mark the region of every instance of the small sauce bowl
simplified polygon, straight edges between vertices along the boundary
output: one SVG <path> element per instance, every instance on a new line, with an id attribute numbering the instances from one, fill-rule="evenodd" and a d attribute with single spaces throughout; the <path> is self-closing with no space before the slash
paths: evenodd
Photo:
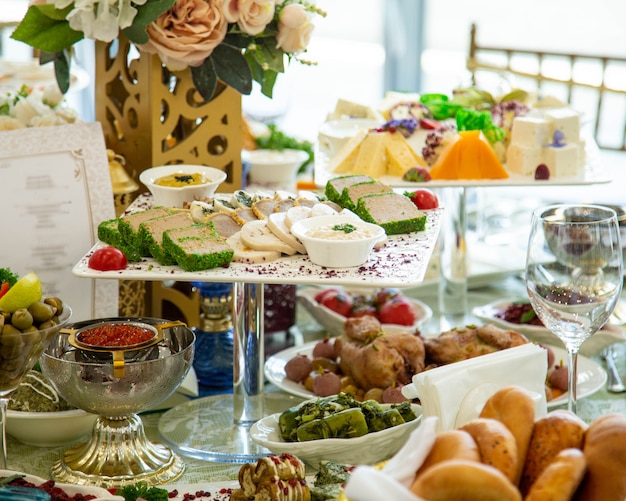
<path id="1" fill-rule="evenodd" d="M 291 231 L 304 245 L 311 261 L 315 264 L 326 267 L 338 268 L 359 266 L 366 262 L 375 244 L 385 236 L 384 229 L 376 224 L 365 222 L 352 216 L 340 215 L 331 215 L 313 217 L 301 220 L 291 227 Z"/>

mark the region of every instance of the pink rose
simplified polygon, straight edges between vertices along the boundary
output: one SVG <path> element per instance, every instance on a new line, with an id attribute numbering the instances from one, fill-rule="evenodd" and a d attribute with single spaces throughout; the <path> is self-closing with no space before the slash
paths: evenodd
<path id="1" fill-rule="evenodd" d="M 284 7 L 280 13 L 278 25 L 277 43 L 277 47 L 288 53 L 293 53 L 302 51 L 306 49 L 309 43 L 314 27 L 303 5 L 294 3 Z"/>
<path id="2" fill-rule="evenodd" d="M 262 33 L 268 24 L 273 20 L 276 0 L 224 0 L 224 15 L 229 23 L 237 23 L 240 29 L 245 33 L 253 36 Z"/>
<path id="3" fill-rule="evenodd" d="M 177 0 L 173 7 L 169 9 L 158 17 L 156 21 L 147 26 L 147 32 L 150 39 L 148 43 L 140 46 L 141 50 L 158 55 L 163 63 L 172 71 L 182 70 L 189 66 L 199 66 L 224 39 L 228 26 L 227 21 L 223 13 L 223 0 Z"/>

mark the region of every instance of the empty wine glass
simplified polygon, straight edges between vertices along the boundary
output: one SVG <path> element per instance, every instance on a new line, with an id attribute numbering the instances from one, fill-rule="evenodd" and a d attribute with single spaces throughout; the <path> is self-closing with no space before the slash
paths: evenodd
<path id="1" fill-rule="evenodd" d="M 622 254 L 619 228 L 615 211 L 607 207 L 588 205 L 573 205 L 563 204 L 539 208 L 533 213 L 526 262 L 526 284 L 531 304 L 544 325 L 564 343 L 568 353 L 569 368 L 568 375 L 568 409 L 576 413 L 577 354 L 582 343 L 601 328 L 607 321 L 620 297 L 622 286 Z"/>
<path id="2" fill-rule="evenodd" d="M 22 332 L 16 329 L 11 330 L 3 329 L 0 338 L 0 418 L 1 422 L 0 437 L 1 444 L 0 461 L 0 469 L 7 469 L 6 432 L 6 420 L 9 394 L 17 388 L 25 375 L 35 364 L 46 347 L 53 337 L 69 320 L 71 316 L 71 309 L 65 304 L 62 311 L 58 316 L 58 323 L 42 329 Z"/>

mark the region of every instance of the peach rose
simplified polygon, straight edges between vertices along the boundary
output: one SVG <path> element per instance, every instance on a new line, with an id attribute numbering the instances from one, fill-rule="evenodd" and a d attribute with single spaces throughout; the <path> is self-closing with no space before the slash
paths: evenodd
<path id="1" fill-rule="evenodd" d="M 163 63 L 172 71 L 182 70 L 189 66 L 199 66 L 224 39 L 228 26 L 227 21 L 223 13 L 223 0 L 177 0 L 175 4 L 146 28 L 150 39 L 148 43 L 140 46 L 141 50 L 158 55 Z"/>
<path id="2" fill-rule="evenodd" d="M 286 6 L 281 10 L 278 24 L 277 47 L 288 53 L 293 53 L 305 50 L 309 43 L 314 27 L 303 5 L 294 3 Z"/>
<path id="3" fill-rule="evenodd" d="M 273 20 L 276 0 L 224 0 L 224 15 L 229 23 L 237 23 L 240 29 L 245 33 L 253 36 L 262 33 L 268 24 Z"/>

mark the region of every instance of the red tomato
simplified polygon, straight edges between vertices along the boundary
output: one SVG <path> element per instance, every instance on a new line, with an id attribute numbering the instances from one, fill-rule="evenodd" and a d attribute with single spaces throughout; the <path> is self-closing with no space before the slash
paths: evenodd
<path id="1" fill-rule="evenodd" d="M 316 293 L 314 297 L 314 299 L 317 303 L 321 303 L 324 296 L 330 292 L 338 290 L 339 289 L 333 288 L 326 288 L 328 289 L 323 289 Z"/>
<path id="2" fill-rule="evenodd" d="M 402 294 L 399 289 L 393 288 L 383 288 L 376 292 L 375 299 L 375 303 L 380 306 L 381 306 L 388 301 Z"/>
<path id="3" fill-rule="evenodd" d="M 423 189 L 418 189 L 412 192 L 405 192 L 405 195 L 409 197 L 417 207 L 421 210 L 427 210 L 437 208 L 439 207 L 439 202 L 437 197 L 432 191 L 428 189 L 422 188 Z"/>
<path id="4" fill-rule="evenodd" d="M 396 298 L 386 302 L 380 307 L 379 314 L 379 319 L 381 323 L 403 325 L 409 326 L 414 324 L 416 320 L 416 313 L 411 303 L 404 299 L 400 298 Z"/>
<path id="5" fill-rule="evenodd" d="M 127 264 L 127 260 L 122 251 L 112 246 L 106 246 L 95 251 L 89 259 L 88 266 L 93 269 L 100 271 L 120 270 L 125 268 Z"/>
<path id="6" fill-rule="evenodd" d="M 351 296 L 342 290 L 333 290 L 324 295 L 320 304 L 341 315 L 348 317 L 350 314 L 352 309 L 353 301 Z"/>

